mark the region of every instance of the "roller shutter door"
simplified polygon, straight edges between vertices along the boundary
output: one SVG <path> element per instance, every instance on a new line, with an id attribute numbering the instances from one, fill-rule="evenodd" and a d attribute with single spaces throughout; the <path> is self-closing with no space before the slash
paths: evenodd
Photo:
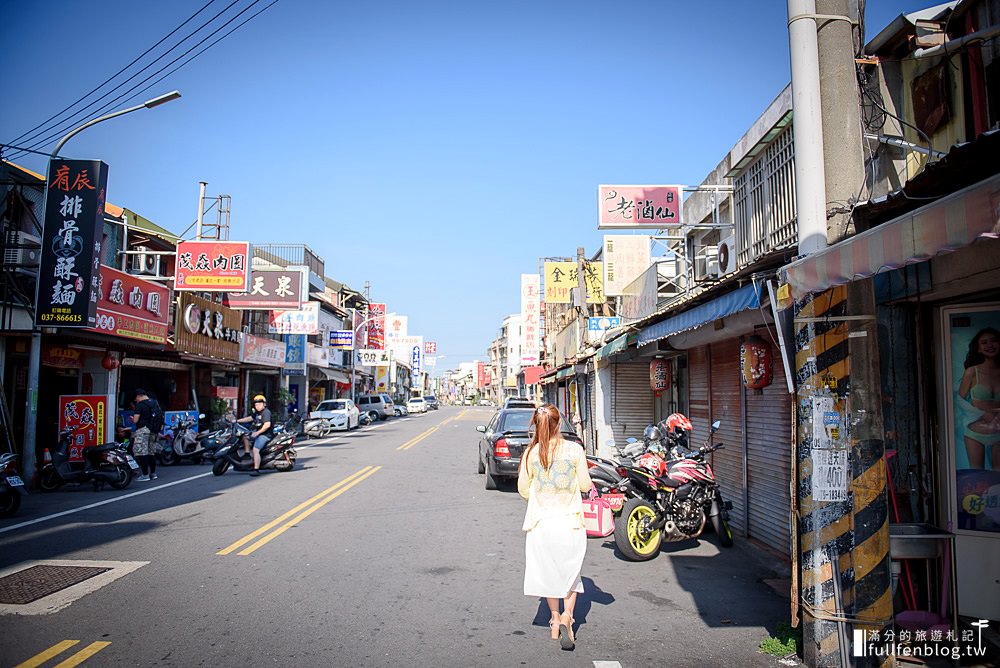
<path id="1" fill-rule="evenodd" d="M 712 454 L 712 467 L 725 499 L 734 505 L 730 513 L 730 522 L 733 529 L 745 535 L 748 529 L 744 473 L 742 386 L 739 365 L 739 340 L 733 339 L 715 343 L 709 346 L 709 379 L 711 411 L 706 422 L 705 434 L 711 421 L 719 420 L 722 424 L 719 431 L 715 433 L 714 442 L 723 442 L 726 447 Z M 696 443 L 700 443 L 704 439 L 703 435 Z"/>
<path id="2" fill-rule="evenodd" d="M 643 429 L 653 421 L 653 393 L 649 387 L 648 362 L 637 361 L 617 363 L 612 367 L 611 426 L 615 440 L 623 442 L 628 437 L 641 438 Z"/>
<path id="3" fill-rule="evenodd" d="M 595 386 L 595 380 L 596 370 L 591 369 L 586 376 L 587 415 L 586 426 L 586 442 L 588 454 L 595 454 L 597 446 L 597 436 Z"/>
<path id="4" fill-rule="evenodd" d="M 791 430 L 791 399 L 783 378 L 777 378 L 759 395 L 750 390 L 745 391 L 747 411 L 747 472 L 749 500 L 749 524 L 748 535 L 787 555 L 791 556 L 790 521 L 791 506 L 790 501 L 791 459 L 793 454 Z"/>

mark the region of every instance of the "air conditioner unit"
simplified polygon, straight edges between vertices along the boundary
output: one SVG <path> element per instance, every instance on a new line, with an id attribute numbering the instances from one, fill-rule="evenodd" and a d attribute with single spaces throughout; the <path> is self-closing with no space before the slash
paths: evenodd
<path id="1" fill-rule="evenodd" d="M 738 267 L 735 235 L 730 235 L 722 240 L 719 244 L 717 256 L 718 262 L 718 270 L 720 277 L 736 271 Z"/>
<path id="2" fill-rule="evenodd" d="M 36 269 L 39 263 L 41 254 L 39 237 L 20 231 L 10 231 L 7 236 L 6 246 L 4 250 L 4 264 L 21 270 L 28 269 Z"/>
<path id="3" fill-rule="evenodd" d="M 160 256 L 152 253 L 149 248 L 142 246 L 137 246 L 134 253 L 130 254 L 130 272 L 134 274 L 154 275 L 159 275 L 160 271 Z"/>
<path id="4" fill-rule="evenodd" d="M 695 281 L 713 280 L 717 279 L 719 275 L 718 252 L 718 247 L 713 245 L 711 246 L 701 246 L 696 254 L 694 264 Z"/>

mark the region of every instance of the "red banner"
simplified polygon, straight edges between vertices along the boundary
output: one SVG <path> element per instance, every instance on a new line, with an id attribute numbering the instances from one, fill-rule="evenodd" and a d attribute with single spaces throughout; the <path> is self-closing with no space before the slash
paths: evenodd
<path id="1" fill-rule="evenodd" d="M 203 291 L 250 292 L 249 282 L 251 253 L 249 242 L 215 241 L 199 241 L 181 241 L 177 243 L 175 275 L 175 289 L 179 291 Z"/>
<path id="2" fill-rule="evenodd" d="M 480 390 L 486 385 L 486 381 L 485 364 L 482 362 L 477 362 L 477 386 Z"/>
<path id="3" fill-rule="evenodd" d="M 167 287 L 101 264 L 98 285 L 98 296 L 96 326 L 87 330 L 121 337 L 161 344 L 166 344 L 170 301 L 170 292 Z"/>
<path id="4" fill-rule="evenodd" d="M 368 325 L 368 347 L 372 349 L 385 350 L 385 327 L 386 303 L 370 303 L 368 315 L 370 321 Z"/>
<path id="5" fill-rule="evenodd" d="M 69 450 L 69 460 L 74 461 L 81 461 L 84 447 L 102 444 L 105 442 L 105 427 L 107 404 L 107 397 L 102 395 L 61 395 L 59 399 L 59 431 L 72 430 L 72 438 Z"/>

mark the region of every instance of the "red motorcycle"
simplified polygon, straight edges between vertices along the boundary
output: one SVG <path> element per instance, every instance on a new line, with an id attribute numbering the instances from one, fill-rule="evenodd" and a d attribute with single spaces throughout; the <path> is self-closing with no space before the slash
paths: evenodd
<path id="1" fill-rule="evenodd" d="M 657 426 L 669 446 L 655 445 L 636 459 L 634 466 L 622 466 L 618 469 L 628 481 L 630 487 L 638 495 L 626 501 L 614 531 L 616 545 L 626 559 L 643 562 L 656 556 L 664 539 L 669 542 L 698 538 L 710 522 L 724 548 L 734 545 L 728 521 L 728 513 L 732 503 L 724 501 L 710 464 L 706 460 L 706 455 L 724 447 L 722 443 L 709 445 L 711 438 L 721 425 L 719 421 L 714 422 L 705 444 L 693 450 L 686 445 L 686 432 L 692 429 L 690 421 L 680 413 L 672 415 Z"/>

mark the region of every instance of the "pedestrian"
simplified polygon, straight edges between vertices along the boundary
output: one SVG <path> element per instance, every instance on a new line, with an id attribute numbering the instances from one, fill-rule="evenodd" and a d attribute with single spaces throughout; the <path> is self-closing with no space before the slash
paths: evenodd
<path id="1" fill-rule="evenodd" d="M 563 650 L 572 650 L 575 646 L 574 621 L 573 612 L 578 594 L 584 591 L 581 576 L 587 541 L 583 518 L 582 493 L 595 494 L 595 489 L 589 475 L 584 451 L 579 444 L 561 439 L 561 415 L 553 404 L 544 404 L 534 412 L 528 429 L 533 432 L 531 442 L 520 461 L 517 490 L 528 502 L 522 530 L 526 532 L 524 595 L 545 598 L 550 612 L 550 634 L 552 639 L 558 639 Z"/>
<path id="2" fill-rule="evenodd" d="M 140 466 L 141 475 L 136 478 L 137 481 L 148 481 L 158 478 L 156 471 L 156 456 L 159 444 L 159 433 L 163 423 L 163 412 L 157 401 L 149 397 L 145 389 L 137 388 L 135 392 L 135 412 L 130 416 L 135 426 L 132 438 L 133 453 Z"/>

